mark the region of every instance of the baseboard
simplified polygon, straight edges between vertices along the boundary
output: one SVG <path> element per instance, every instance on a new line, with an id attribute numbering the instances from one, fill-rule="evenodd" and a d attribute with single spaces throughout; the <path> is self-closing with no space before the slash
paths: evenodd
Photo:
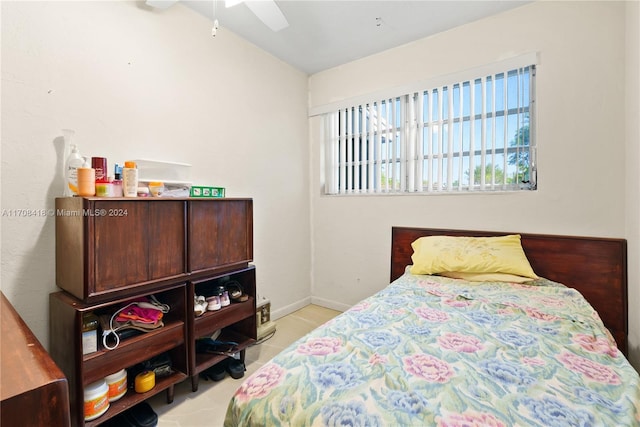
<path id="1" fill-rule="evenodd" d="M 278 319 L 294 312 L 310 304 L 312 304 L 331 309 L 342 312 L 348 310 L 352 306 L 346 304 L 331 300 L 315 297 L 308 297 L 296 302 L 288 305 L 277 310 L 272 310 L 271 315 L 272 320 Z"/>
<path id="2" fill-rule="evenodd" d="M 272 310 L 271 315 L 272 320 L 276 320 L 287 315 L 292 313 L 312 303 L 311 301 L 311 297 L 307 297 L 299 301 L 276 310 Z"/>
<path id="3" fill-rule="evenodd" d="M 342 312 L 346 311 L 353 306 L 349 305 L 339 302 L 322 298 L 315 297 L 311 297 L 311 304 L 312 304 L 327 308 Z"/>

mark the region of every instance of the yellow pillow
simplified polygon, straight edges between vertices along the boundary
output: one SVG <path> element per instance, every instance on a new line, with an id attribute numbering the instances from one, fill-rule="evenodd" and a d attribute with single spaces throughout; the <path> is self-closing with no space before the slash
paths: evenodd
<path id="1" fill-rule="evenodd" d="M 493 237 L 469 237 L 435 236 L 421 237 L 412 243 L 413 252 L 412 259 L 413 264 L 410 269 L 411 274 L 437 274 L 445 272 L 482 273 L 503 273 L 532 278 L 538 278 L 531 267 L 522 248 L 520 235 L 506 235 Z"/>
<path id="2" fill-rule="evenodd" d="M 520 283 L 524 283 L 535 280 L 533 278 L 504 273 L 477 273 L 455 272 L 443 272 L 439 275 L 450 278 L 459 279 L 471 282 L 499 282 Z"/>

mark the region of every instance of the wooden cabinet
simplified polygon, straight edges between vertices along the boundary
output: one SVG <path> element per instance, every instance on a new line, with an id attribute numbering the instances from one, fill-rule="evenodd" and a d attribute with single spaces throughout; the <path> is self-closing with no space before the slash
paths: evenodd
<path id="1" fill-rule="evenodd" d="M 184 199 L 56 198 L 56 282 L 63 291 L 50 294 L 50 339 L 51 355 L 68 378 L 70 395 L 71 421 L 73 425 L 98 425 L 153 395 L 166 389 L 169 402 L 173 400 L 173 385 L 190 377 L 193 390 L 197 389 L 199 373 L 223 359 L 225 355 L 196 353 L 196 340 L 221 329 L 220 339 L 239 343 L 237 349 L 243 361 L 246 347 L 256 341 L 256 307 L 255 266 L 248 264 L 253 260 L 252 199 Z M 122 340 L 114 350 L 106 349 L 102 342 L 102 331 L 98 330 L 98 351 L 83 355 L 82 342 L 82 321 L 85 313 L 106 314 L 113 313 L 133 299 L 153 295 L 172 308 L 163 318 L 164 327 Z M 173 374 L 157 380 L 152 391 L 142 394 L 129 390 L 124 397 L 113 403 L 105 414 L 94 420 L 84 422 L 84 390 L 89 385 L 123 369 L 127 369 L 167 351 L 173 363 Z M 209 288 L 227 280 L 234 280 L 241 284 L 249 299 L 197 317 L 194 313 L 194 295 L 206 295 Z"/>
<path id="2" fill-rule="evenodd" d="M 186 208 L 184 200 L 158 199 L 57 198 L 56 203 L 56 285 L 82 300 L 104 300 L 118 294 L 131 294 L 151 289 L 159 282 L 178 282 L 185 279 L 186 267 L 185 241 L 186 229 L 185 216 Z"/>
<path id="3" fill-rule="evenodd" d="M 83 301 L 96 301 L 153 290 L 161 283 L 170 285 L 187 279 L 194 274 L 212 274 L 241 268 L 253 260 L 252 199 L 144 199 L 76 198 L 56 198 L 56 285 Z"/>

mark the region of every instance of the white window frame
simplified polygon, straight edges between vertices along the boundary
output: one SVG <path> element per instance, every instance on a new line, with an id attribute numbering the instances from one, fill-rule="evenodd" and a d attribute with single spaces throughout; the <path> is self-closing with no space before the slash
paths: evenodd
<path id="1" fill-rule="evenodd" d="M 373 194 L 438 194 L 537 190 L 537 168 L 535 132 L 535 81 L 537 54 L 531 53 L 492 64 L 410 85 L 310 109 L 310 116 L 322 116 L 324 193 L 330 195 Z M 509 144 L 522 139 L 526 129 L 529 145 Z M 526 177 L 519 177 L 521 159 L 525 165 Z M 517 91 L 513 91 L 514 77 Z"/>

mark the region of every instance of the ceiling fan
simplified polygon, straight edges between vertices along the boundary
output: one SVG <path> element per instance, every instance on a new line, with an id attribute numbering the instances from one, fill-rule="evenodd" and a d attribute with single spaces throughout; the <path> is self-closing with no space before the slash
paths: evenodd
<path id="1" fill-rule="evenodd" d="M 275 0 L 251 0 L 247 1 L 243 0 L 225 0 L 225 6 L 228 8 L 243 3 L 267 26 L 273 31 L 276 32 L 281 30 L 289 26 L 289 23 L 276 3 Z M 146 0 L 146 5 L 156 8 L 165 9 L 180 1 L 178 0 Z M 215 6 L 216 0 L 214 0 L 214 4 Z"/>

